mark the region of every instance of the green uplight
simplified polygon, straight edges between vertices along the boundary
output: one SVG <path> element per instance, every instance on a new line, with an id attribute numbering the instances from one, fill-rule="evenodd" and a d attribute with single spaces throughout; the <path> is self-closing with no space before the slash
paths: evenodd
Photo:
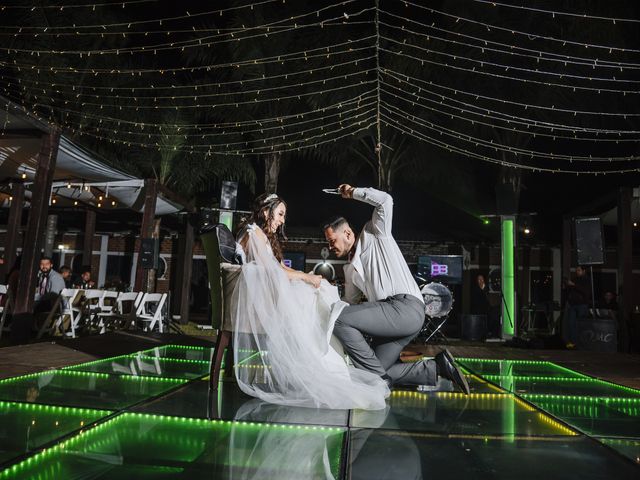
<path id="1" fill-rule="evenodd" d="M 515 245 L 514 238 L 514 217 L 502 217 L 502 240 L 501 244 L 502 250 L 502 281 L 501 285 L 502 297 L 502 333 L 504 338 L 510 338 L 514 336 L 515 332 L 516 317 L 515 304 L 515 268 L 514 249 Z"/>

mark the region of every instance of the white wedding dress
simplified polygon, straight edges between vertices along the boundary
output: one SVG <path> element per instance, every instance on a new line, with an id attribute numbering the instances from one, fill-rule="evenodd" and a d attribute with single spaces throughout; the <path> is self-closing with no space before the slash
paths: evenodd
<path id="1" fill-rule="evenodd" d="M 337 288 L 324 281 L 319 289 L 301 281 L 292 281 L 274 256 L 264 233 L 256 225 L 250 225 L 244 235 L 248 235 L 244 250 L 245 261 L 232 294 L 232 316 L 234 324 L 234 346 L 235 374 L 241 390 L 247 394 L 271 403 L 284 405 L 336 409 L 348 409 L 355 408 L 373 410 L 385 408 L 385 399 L 390 394 L 386 382 L 376 375 L 347 365 L 342 355 L 334 347 L 341 348 L 331 336 L 336 318 L 347 304 L 339 299 Z"/>

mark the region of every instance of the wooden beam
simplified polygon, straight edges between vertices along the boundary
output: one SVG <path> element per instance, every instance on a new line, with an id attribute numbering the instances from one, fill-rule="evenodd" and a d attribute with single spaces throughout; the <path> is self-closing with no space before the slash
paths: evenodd
<path id="1" fill-rule="evenodd" d="M 91 266 L 92 262 L 93 243 L 93 239 L 95 234 L 96 220 L 96 212 L 91 209 L 85 209 L 85 223 L 83 247 L 83 252 L 82 261 L 83 265 Z"/>
<path id="2" fill-rule="evenodd" d="M 13 265 L 16 257 L 16 249 L 21 228 L 24 205 L 24 196 L 25 188 L 23 183 L 13 183 L 11 190 L 11 194 L 12 198 L 10 207 L 6 233 L 5 237 L 4 254 L 4 265 L 0 266 L 0 279 L 3 279 L 6 274 Z"/>
<path id="3" fill-rule="evenodd" d="M 158 189 L 161 194 L 169 200 L 175 203 L 182 205 L 187 212 L 191 213 L 195 212 L 195 207 L 192 202 L 186 199 L 180 195 L 174 192 L 162 184 L 158 184 Z"/>
<path id="4" fill-rule="evenodd" d="M 40 140 L 46 133 L 38 129 L 7 129 L 0 135 L 0 139 L 5 140 L 20 139 L 18 140 L 29 139 Z"/>
<path id="5" fill-rule="evenodd" d="M 54 129 L 50 134 L 43 137 L 41 148 L 38 157 L 35 180 L 33 186 L 27 230 L 24 237 L 22 255 L 22 261 L 14 306 L 14 314 L 18 314 L 31 312 L 34 304 L 34 296 L 40 251 L 44 236 L 52 184 L 58 152 L 61 131 Z"/>
<path id="6" fill-rule="evenodd" d="M 144 186 L 144 208 L 139 240 L 137 243 L 138 261 L 134 287 L 134 291 L 146 291 L 148 287 L 146 284 L 147 275 L 147 271 L 141 267 L 141 251 L 142 239 L 151 238 L 154 221 L 157 200 L 158 188 L 158 183 L 156 179 L 145 179 Z"/>
<path id="7" fill-rule="evenodd" d="M 631 326 L 633 304 L 632 265 L 632 219 L 631 212 L 632 188 L 628 187 L 620 187 L 618 194 L 618 204 L 617 208 L 618 216 L 617 222 L 618 232 L 618 315 L 618 350 L 625 352 L 629 351 L 629 331 Z"/>

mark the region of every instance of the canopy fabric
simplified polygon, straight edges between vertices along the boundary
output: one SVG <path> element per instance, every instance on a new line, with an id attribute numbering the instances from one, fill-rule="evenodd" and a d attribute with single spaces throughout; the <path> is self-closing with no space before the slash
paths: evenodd
<path id="1" fill-rule="evenodd" d="M 51 195 L 60 200 L 60 204 L 73 204 L 77 202 L 87 204 L 97 204 L 97 198 L 103 195 L 105 208 L 115 202 L 118 207 L 127 207 L 139 212 L 143 211 L 144 180 L 123 172 L 100 161 L 93 154 L 62 135 L 60 140 Z M 0 145 L 0 185 L 5 194 L 0 199 L 0 205 L 7 206 L 9 201 L 9 184 L 16 179 L 24 182 L 27 188 L 25 196 L 28 201 L 32 195 L 29 189 L 34 180 L 42 136 L 50 131 L 51 127 L 45 122 L 38 119 L 21 107 L 0 96 Z M 166 215 L 182 210 L 183 206 L 158 193 L 155 215 Z"/>

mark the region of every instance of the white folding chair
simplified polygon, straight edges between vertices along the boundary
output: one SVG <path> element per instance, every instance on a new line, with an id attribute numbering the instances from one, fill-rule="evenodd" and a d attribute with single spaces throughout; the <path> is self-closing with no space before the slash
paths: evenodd
<path id="1" fill-rule="evenodd" d="M 167 298 L 167 294 L 153 293 L 145 293 L 141 300 L 136 313 L 136 319 L 148 325 L 143 326 L 144 331 L 153 331 L 154 327 L 158 325 L 159 332 L 164 332 L 163 317 L 163 308 Z"/>
<path id="2" fill-rule="evenodd" d="M 98 310 L 95 315 L 98 321 L 99 333 L 102 334 L 106 332 L 107 326 L 111 319 L 115 318 L 117 314 L 116 308 L 117 306 L 117 299 L 120 294 L 115 291 L 103 291 L 103 295 L 98 299 Z"/>
<path id="3" fill-rule="evenodd" d="M 78 328 L 82 315 L 82 311 L 80 301 L 83 291 L 79 289 L 71 289 L 65 288 L 60 292 L 61 301 L 60 314 L 55 326 L 60 328 L 63 334 L 67 334 L 65 326 L 65 317 L 69 317 L 69 333 L 72 338 L 76 338 L 76 331 Z"/>
<path id="4" fill-rule="evenodd" d="M 0 339 L 4 330 L 5 332 L 5 324 L 7 316 L 12 306 L 12 296 L 9 287 L 6 285 L 0 285 L 0 298 L 5 301 L 0 307 Z M 9 328 L 6 329 L 9 331 Z"/>
<path id="5" fill-rule="evenodd" d="M 127 329 L 133 324 L 135 324 L 137 309 L 144 294 L 141 292 L 123 292 L 116 298 L 116 304 L 111 321 L 117 321 L 123 329 Z"/>
<path id="6" fill-rule="evenodd" d="M 86 289 L 88 290 L 84 290 L 83 301 L 83 312 L 82 317 L 89 328 L 91 328 L 96 325 L 97 314 L 100 310 L 100 302 L 105 292 L 101 290 Z"/>

